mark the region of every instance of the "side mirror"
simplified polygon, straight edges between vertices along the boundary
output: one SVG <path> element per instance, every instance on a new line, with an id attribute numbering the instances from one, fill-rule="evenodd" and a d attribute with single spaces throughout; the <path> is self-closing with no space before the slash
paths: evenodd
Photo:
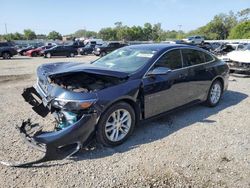
<path id="1" fill-rule="evenodd" d="M 171 72 L 172 72 L 172 70 L 168 68 L 164 67 L 156 67 L 156 68 L 148 72 L 147 75 L 150 76 L 161 75 L 165 75 Z"/>

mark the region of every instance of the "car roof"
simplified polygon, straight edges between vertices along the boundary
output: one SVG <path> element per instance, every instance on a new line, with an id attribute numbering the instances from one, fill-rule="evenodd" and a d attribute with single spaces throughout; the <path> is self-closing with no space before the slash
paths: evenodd
<path id="1" fill-rule="evenodd" d="M 128 46 L 128 47 L 136 49 L 141 49 L 150 50 L 157 51 L 166 50 L 174 48 L 184 47 L 189 48 L 196 48 L 193 46 L 182 44 L 164 44 L 154 43 L 152 44 L 146 44 L 132 45 Z"/>

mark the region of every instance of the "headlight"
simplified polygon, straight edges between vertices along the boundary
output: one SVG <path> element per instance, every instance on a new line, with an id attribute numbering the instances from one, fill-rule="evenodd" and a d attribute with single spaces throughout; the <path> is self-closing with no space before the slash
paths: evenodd
<path id="1" fill-rule="evenodd" d="M 89 100 L 71 100 L 59 99 L 57 98 L 52 101 L 52 106 L 56 107 L 57 108 L 72 110 L 81 110 L 86 109 L 88 108 L 96 102 L 96 100 L 95 99 Z"/>
<path id="2" fill-rule="evenodd" d="M 98 51 L 100 51 L 100 48 L 95 49 Z"/>

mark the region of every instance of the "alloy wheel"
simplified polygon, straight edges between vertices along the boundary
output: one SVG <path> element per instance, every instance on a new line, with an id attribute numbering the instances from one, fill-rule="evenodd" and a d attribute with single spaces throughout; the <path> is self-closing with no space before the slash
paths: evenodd
<path id="1" fill-rule="evenodd" d="M 111 114 L 107 120 L 105 126 L 105 132 L 106 136 L 110 141 L 114 142 L 118 142 L 124 138 L 129 132 L 131 128 L 132 120 L 130 113 L 127 110 L 123 109 L 118 109 Z"/>
<path id="2" fill-rule="evenodd" d="M 215 104 L 219 102 L 221 95 L 221 89 L 222 91 L 221 86 L 219 83 L 216 83 L 212 86 L 210 94 L 211 103 Z"/>

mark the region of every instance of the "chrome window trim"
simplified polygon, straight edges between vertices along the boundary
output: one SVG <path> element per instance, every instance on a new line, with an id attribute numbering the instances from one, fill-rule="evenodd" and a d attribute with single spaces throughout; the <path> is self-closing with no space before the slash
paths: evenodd
<path id="1" fill-rule="evenodd" d="M 180 47 L 176 48 L 173 48 L 166 51 L 157 58 L 152 64 L 143 76 L 143 78 L 146 78 L 147 76 L 147 74 L 150 70 L 155 64 L 159 59 L 167 53 L 173 50 L 180 50 L 182 61 L 182 68 L 172 70 L 173 72 L 176 71 L 185 69 L 198 66 L 203 65 L 204 65 L 214 62 L 216 60 L 213 55 L 212 55 L 204 50 L 195 49 L 186 47 Z M 199 64 L 195 65 L 191 65 L 191 66 L 184 67 L 183 58 L 182 51 L 183 49 L 187 49 L 199 51 L 205 53 L 209 55 L 213 58 L 213 60 Z"/>

